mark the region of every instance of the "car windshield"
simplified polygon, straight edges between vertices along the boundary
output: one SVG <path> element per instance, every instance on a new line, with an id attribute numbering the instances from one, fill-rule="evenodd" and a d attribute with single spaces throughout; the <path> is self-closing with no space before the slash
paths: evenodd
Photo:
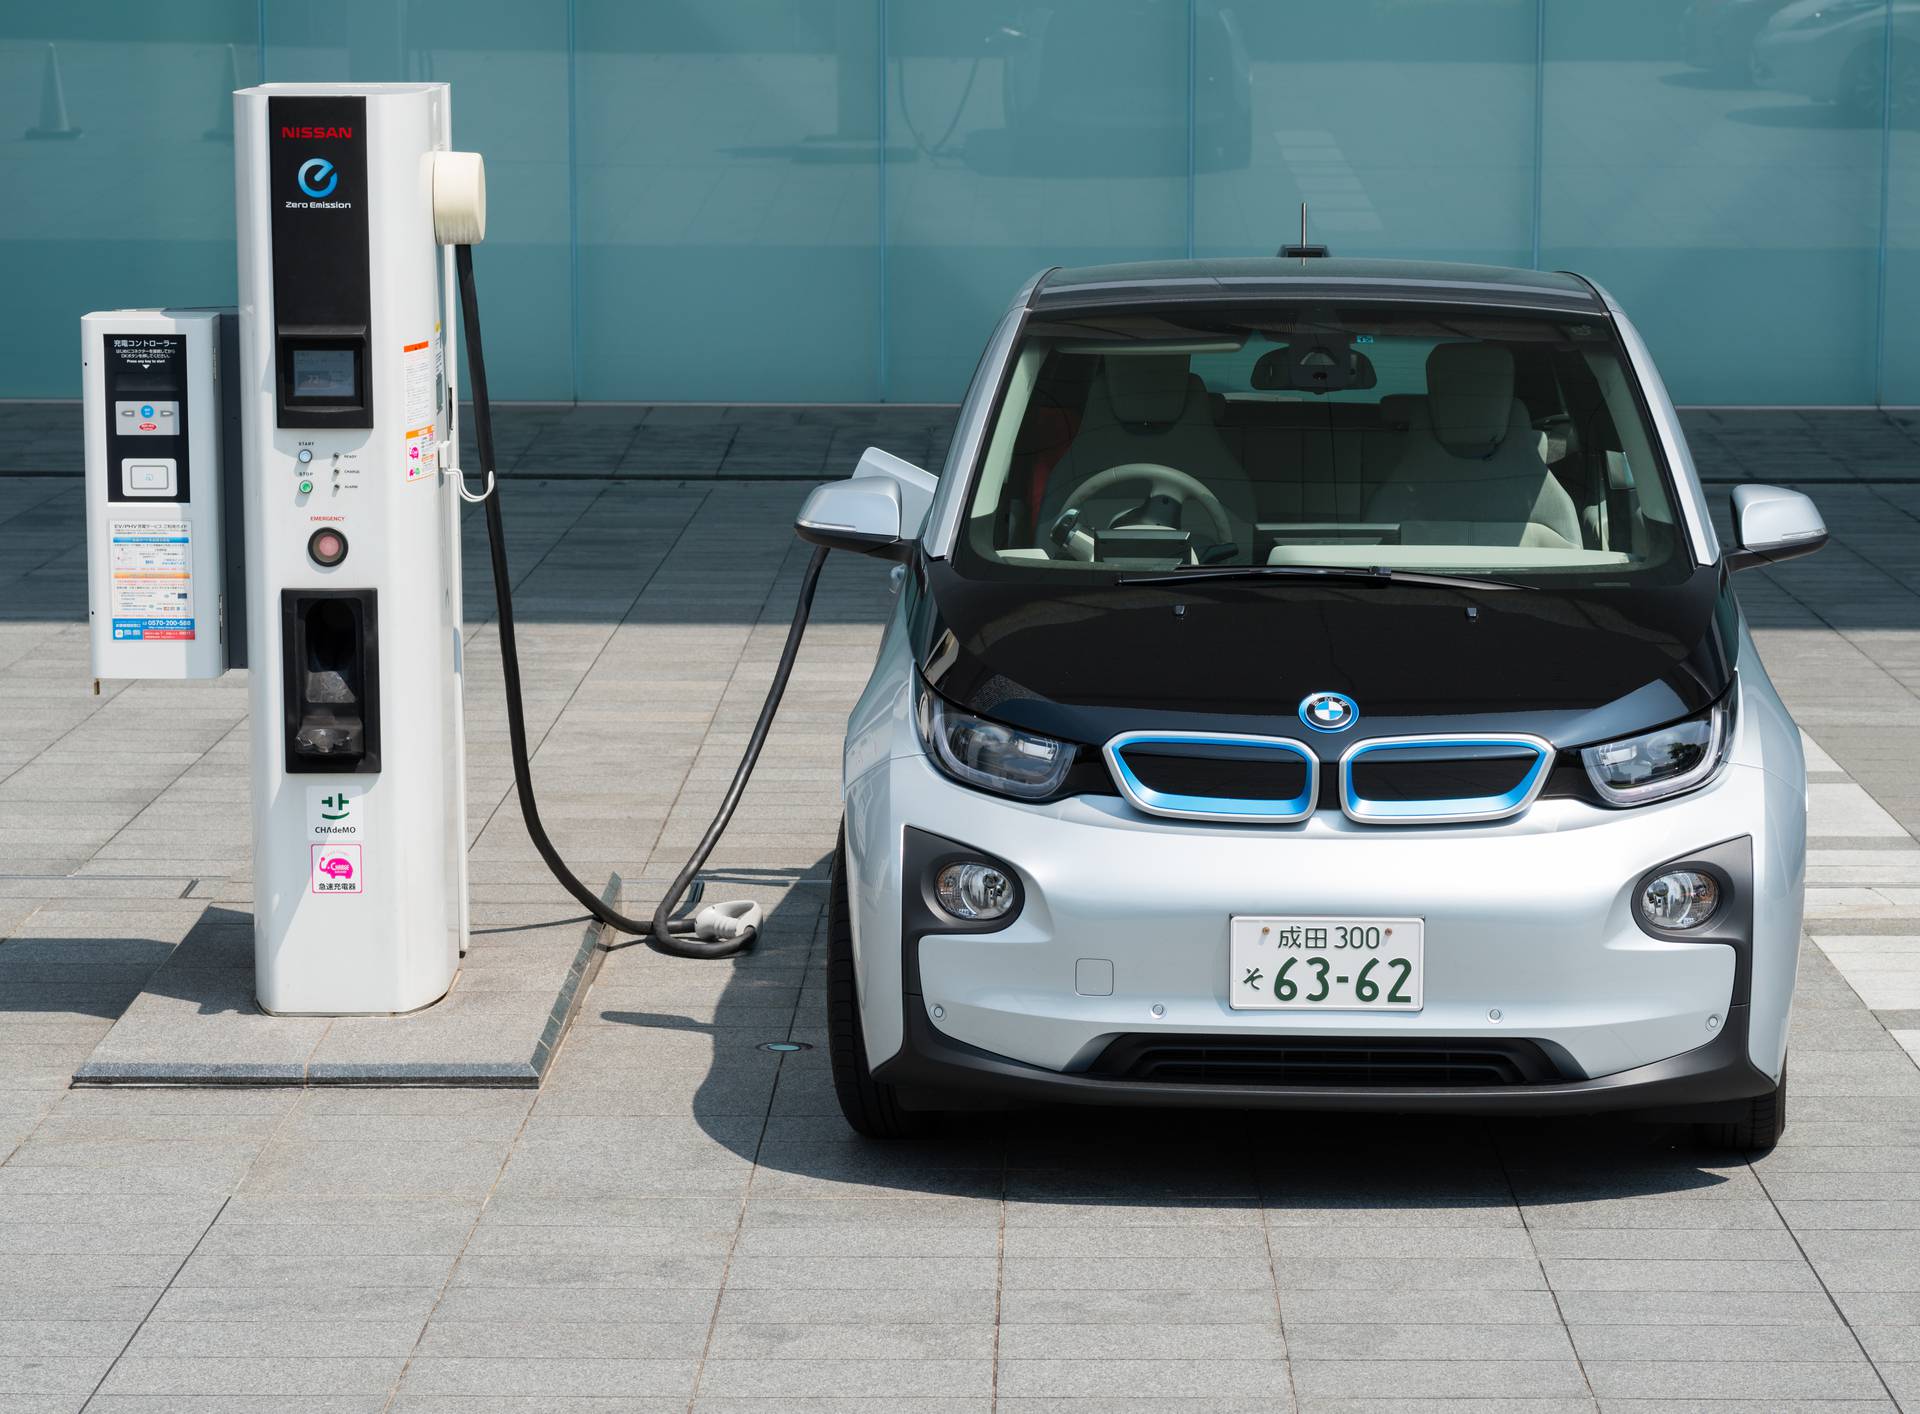
<path id="1" fill-rule="evenodd" d="M 1674 578 L 1692 571 L 1662 459 L 1612 324 L 1605 319 L 1401 306 L 1374 308 L 1281 307 L 1228 313 L 1154 312 L 1034 321 L 1019 349 L 982 456 L 955 562 L 964 573 L 1141 575 L 1440 574 L 1543 585 Z"/>

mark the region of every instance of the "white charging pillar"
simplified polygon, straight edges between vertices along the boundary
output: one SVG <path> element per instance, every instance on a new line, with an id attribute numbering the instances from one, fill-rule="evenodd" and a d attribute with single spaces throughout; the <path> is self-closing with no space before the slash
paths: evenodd
<path id="1" fill-rule="evenodd" d="M 453 365 L 451 291 L 434 226 L 434 157 L 450 146 L 449 90 L 445 84 L 268 84 L 235 94 L 240 353 L 253 774 L 254 902 L 258 1002 L 270 1013 L 391 1014 L 430 1005 L 449 990 L 465 945 L 467 921 L 458 497 L 440 445 L 454 440 L 447 370 Z"/>

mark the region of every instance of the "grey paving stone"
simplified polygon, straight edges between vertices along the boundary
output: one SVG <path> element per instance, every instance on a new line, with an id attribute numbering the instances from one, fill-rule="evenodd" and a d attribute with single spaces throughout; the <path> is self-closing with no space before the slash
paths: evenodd
<path id="1" fill-rule="evenodd" d="M 238 1356 L 213 1358 L 144 1357 L 128 1354 L 117 1360 L 100 1389 L 103 1395 L 281 1396 L 294 1395 L 376 1395 L 391 1390 L 405 1361 L 400 1357 L 374 1358 L 352 1357 L 327 1358 Z"/>
<path id="2" fill-rule="evenodd" d="M 677 1396 L 683 1400 L 692 1392 L 697 1361 L 690 1360 L 603 1357 L 555 1360 L 488 1357 L 418 1357 L 408 1365 L 402 1393 L 420 1396 L 599 1396 L 607 1398 Z"/>
<path id="3" fill-rule="evenodd" d="M 1737 1361 L 1679 1360 L 1671 1361 L 1585 1360 L 1582 1366 L 1596 1394 L 1603 1396 L 1770 1400 L 1788 1398 L 1846 1398 L 1872 1400 L 1882 1398 L 1886 1391 L 1873 1367 L 1862 1358 L 1851 1361 L 1797 1361 L 1793 1360 Z"/>
<path id="4" fill-rule="evenodd" d="M 1385 1361 L 1359 1360 L 1311 1360 L 1296 1358 L 1292 1363 L 1293 1384 L 1303 1401 L 1319 1396 L 1446 1398 L 1551 1397 L 1584 1395 L 1588 1389 L 1579 1364 L 1570 1358 L 1562 1360 L 1499 1360 L 1461 1359 Z"/>

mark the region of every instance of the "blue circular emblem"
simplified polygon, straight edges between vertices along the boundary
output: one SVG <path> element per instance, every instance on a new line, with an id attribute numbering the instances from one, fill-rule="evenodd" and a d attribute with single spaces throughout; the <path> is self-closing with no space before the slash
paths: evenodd
<path id="1" fill-rule="evenodd" d="M 1303 699 L 1298 710 L 1299 719 L 1311 729 L 1323 732 L 1339 732 L 1347 730 L 1358 720 L 1359 710 L 1352 698 L 1338 692 L 1314 692 Z"/>
<path id="2" fill-rule="evenodd" d="M 333 163 L 326 159 L 317 157 L 308 160 L 300 167 L 297 180 L 302 191 L 312 199 L 323 199 L 331 195 L 337 186 L 338 174 Z"/>

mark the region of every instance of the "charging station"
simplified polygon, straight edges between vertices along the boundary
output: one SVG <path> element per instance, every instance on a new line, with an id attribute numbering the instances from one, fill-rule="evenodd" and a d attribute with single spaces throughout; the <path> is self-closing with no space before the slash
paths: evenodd
<path id="1" fill-rule="evenodd" d="M 91 668 L 94 679 L 209 678 L 246 663 L 244 602 L 238 594 L 244 539 L 238 533 L 237 483 L 228 473 L 239 461 L 236 320 L 232 311 L 147 309 L 89 313 L 81 319 Z"/>
<path id="2" fill-rule="evenodd" d="M 241 404 L 251 688 L 256 987 L 266 1012 L 339 1015 L 407 1012 L 436 1002 L 451 986 L 467 936 L 458 479 L 442 473 L 454 444 L 449 286 L 435 231 L 435 179 L 450 142 L 449 90 L 445 84 L 269 84 L 235 93 Z"/>
<path id="3" fill-rule="evenodd" d="M 485 170 L 477 154 L 450 151 L 450 95 L 446 84 L 267 84 L 234 93 L 239 298 L 236 311 L 127 311 L 82 321 L 87 372 L 89 565 L 97 677 L 214 677 L 231 665 L 249 667 L 256 1002 L 273 1015 L 393 1015 L 431 1006 L 451 989 L 468 941 L 460 525 L 463 502 L 485 504 L 516 792 L 530 839 L 556 878 L 597 922 L 682 957 L 727 957 L 752 943 L 761 914 L 751 901 L 705 905 L 693 919 L 673 916 L 737 808 L 791 675 L 826 551 L 815 551 L 770 693 L 714 820 L 648 921 L 627 917 L 572 874 L 545 833 L 533 792 L 472 255 L 485 233 Z M 483 490 L 469 493 L 458 467 L 453 316 L 466 330 Z M 141 1062 L 96 1066 L 93 1078 L 152 1078 Z"/>

